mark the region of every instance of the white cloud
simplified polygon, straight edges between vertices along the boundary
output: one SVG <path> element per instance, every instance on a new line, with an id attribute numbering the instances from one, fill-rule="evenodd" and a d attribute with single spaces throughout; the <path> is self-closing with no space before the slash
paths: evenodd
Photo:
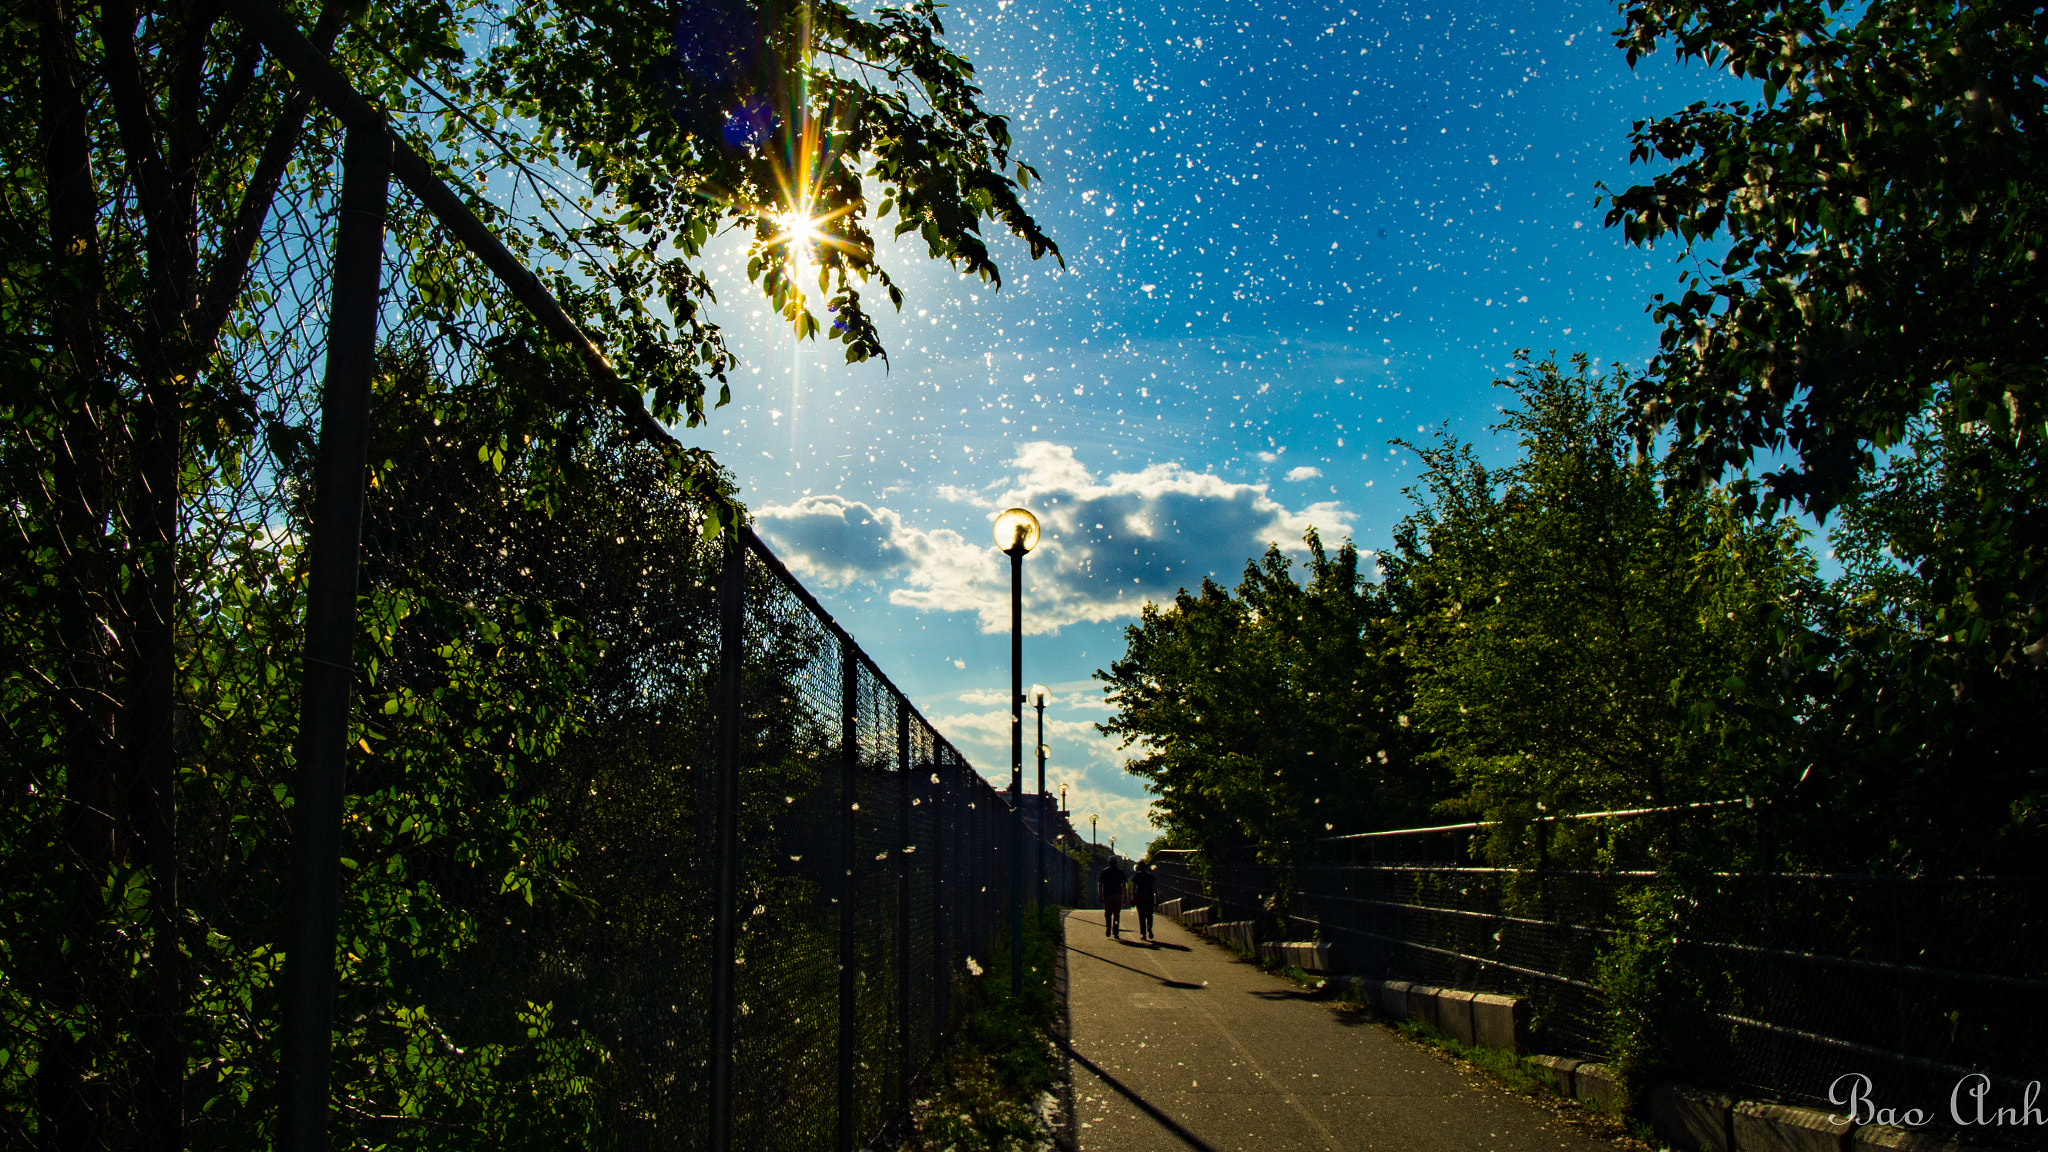
<path id="1" fill-rule="evenodd" d="M 1009 505 L 1032 508 L 1044 525 L 1044 540 L 1024 565 L 1026 631 L 1048 633 L 1068 624 L 1136 616 L 1145 600 L 1162 600 L 1211 576 L 1233 584 L 1247 562 L 1275 543 L 1287 552 L 1303 552 L 1302 535 L 1312 526 L 1333 540 L 1348 534 L 1353 516 L 1331 501 L 1291 510 L 1270 497 L 1266 485 L 1238 483 L 1171 463 L 1099 477 L 1082 464 L 1070 447 L 1042 441 L 1024 444 L 1010 464 L 1017 472 L 995 492 L 949 489 L 942 496 L 984 508 L 989 518 Z M 1009 565 L 980 528 L 972 539 L 954 530 L 913 528 L 895 511 L 827 495 L 757 510 L 760 529 L 803 577 L 833 584 L 894 582 L 890 602 L 922 610 L 974 612 L 984 633 L 1008 629 Z"/>
<path id="2" fill-rule="evenodd" d="M 901 572 L 911 560 L 899 541 L 905 530 L 899 515 L 885 508 L 875 508 L 833 495 L 807 496 L 788 506 L 767 506 L 757 510 L 758 529 L 770 537 L 783 560 L 804 580 L 838 586 L 861 580 L 872 582 Z"/>
<path id="3" fill-rule="evenodd" d="M 1299 482 L 1323 476 L 1320 469 L 1312 466 L 1299 466 L 1292 469 L 1286 474 L 1285 479 L 1290 482 Z"/>

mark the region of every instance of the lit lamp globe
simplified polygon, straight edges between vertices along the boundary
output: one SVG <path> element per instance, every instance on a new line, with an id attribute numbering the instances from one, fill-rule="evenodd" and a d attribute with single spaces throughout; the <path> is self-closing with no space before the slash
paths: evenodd
<path id="1" fill-rule="evenodd" d="M 994 539 L 999 550 L 1005 553 L 1029 553 L 1040 541 L 1041 531 L 1039 523 L 1031 512 L 1022 508 L 1011 508 L 1001 513 L 996 519 L 994 525 Z"/>

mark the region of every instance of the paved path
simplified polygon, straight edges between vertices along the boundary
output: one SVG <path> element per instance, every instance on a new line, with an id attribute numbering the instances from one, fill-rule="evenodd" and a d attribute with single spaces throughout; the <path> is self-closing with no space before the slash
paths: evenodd
<path id="1" fill-rule="evenodd" d="M 1270 975 L 1160 916 L 1157 945 L 1106 938 L 1100 911 L 1075 911 L 1066 920 L 1074 1116 L 1082 1152 L 1277 1152 L 1385 1149 L 1406 1152 L 1610 1152 L 1612 1146 L 1574 1132 L 1540 1108 L 1399 1039 L 1377 1024 L 1312 999 L 1297 985 Z"/>

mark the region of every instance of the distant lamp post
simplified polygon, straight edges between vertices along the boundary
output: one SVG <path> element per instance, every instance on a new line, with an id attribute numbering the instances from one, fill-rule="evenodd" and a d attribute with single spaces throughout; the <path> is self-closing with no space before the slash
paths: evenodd
<path id="1" fill-rule="evenodd" d="M 1024 897 L 1022 783 L 1022 706 L 1025 700 L 1022 681 L 1021 598 L 1023 556 L 1038 544 L 1042 530 L 1034 515 L 1024 508 L 1011 508 L 999 514 L 994 523 L 994 537 L 997 548 L 1011 558 L 1011 659 L 1012 769 L 1011 793 L 1012 821 L 1010 875 L 1012 994 L 1021 995 L 1023 987 L 1023 901 Z"/>
<path id="2" fill-rule="evenodd" d="M 1037 866 L 1036 906 L 1043 907 L 1045 902 L 1046 868 L 1044 841 L 1048 823 L 1046 810 L 1048 797 L 1046 789 L 1045 774 L 1048 750 L 1043 741 L 1044 731 L 1044 713 L 1049 691 L 1043 684 L 1034 684 L 1030 691 L 1030 698 L 1036 710 L 1037 720 L 1036 748 L 1037 754 L 1037 788 L 1035 804 L 1038 812 L 1038 847 L 1035 853 Z"/>
<path id="3" fill-rule="evenodd" d="M 1091 828 L 1090 851 L 1089 857 L 1091 880 L 1093 875 L 1093 868 L 1095 860 L 1097 814 L 1090 814 L 1089 818 Z"/>

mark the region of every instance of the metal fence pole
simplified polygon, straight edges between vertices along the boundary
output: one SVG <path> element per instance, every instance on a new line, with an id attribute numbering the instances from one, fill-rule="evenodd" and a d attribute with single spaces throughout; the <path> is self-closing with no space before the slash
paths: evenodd
<path id="1" fill-rule="evenodd" d="M 841 637 L 841 744 L 842 748 L 841 857 L 839 967 L 839 1034 L 837 1048 L 837 1087 L 838 1117 L 836 1146 L 839 1152 L 854 1152 L 856 1125 L 855 1100 L 855 1060 L 857 1040 L 856 933 L 856 882 L 858 778 L 859 769 L 858 714 L 859 661 L 850 639 Z"/>
<path id="2" fill-rule="evenodd" d="M 746 548 L 741 529 L 735 529 L 725 542 L 725 554 L 719 589 L 720 671 L 714 826 L 714 894 L 711 986 L 709 1147 L 715 1152 L 727 1152 L 732 1146 L 737 877 L 738 867 L 739 775 L 743 696 L 743 652 L 746 579 Z"/>
<path id="3" fill-rule="evenodd" d="M 1035 754 L 1037 764 L 1036 813 L 1036 833 L 1037 845 L 1035 850 L 1036 872 L 1035 907 L 1042 908 L 1046 905 L 1046 865 L 1045 838 L 1048 825 L 1047 796 L 1045 782 L 1046 750 L 1043 725 L 1045 702 L 1042 694 L 1035 702 L 1037 720 Z"/>
<path id="4" fill-rule="evenodd" d="M 967 866 L 969 870 L 968 912 L 971 936 L 969 946 L 970 955 L 978 953 L 987 958 L 986 906 L 987 902 L 987 858 L 982 832 L 982 822 L 986 815 L 986 801 L 974 787 L 975 780 L 963 778 L 962 787 L 970 806 L 966 814 L 966 826 L 963 831 Z"/>
<path id="5" fill-rule="evenodd" d="M 911 855 L 914 845 L 911 815 L 910 712 L 908 702 L 899 698 L 897 702 L 898 814 L 899 836 L 897 846 L 898 872 L 896 985 L 898 1022 L 897 1105 L 900 1114 L 909 1111 L 909 1086 L 911 1069 L 910 1034 L 910 927 Z"/>
<path id="6" fill-rule="evenodd" d="M 949 988 L 951 961 L 946 932 L 946 861 L 944 849 L 946 834 L 946 815 L 943 753 L 935 750 L 931 763 L 930 802 L 933 807 L 932 906 L 933 1022 L 932 1051 L 936 1055 L 943 1044 L 946 1029 L 950 1021 Z"/>
<path id="7" fill-rule="evenodd" d="M 326 1152 L 345 763 L 349 719 L 371 387 L 374 369 L 392 140 L 384 132 L 352 128 L 345 133 L 342 199 L 338 223 L 311 533 L 305 651 L 297 758 L 295 877 L 287 930 L 281 1028 L 281 1098 L 278 1145 L 289 1152 Z"/>

